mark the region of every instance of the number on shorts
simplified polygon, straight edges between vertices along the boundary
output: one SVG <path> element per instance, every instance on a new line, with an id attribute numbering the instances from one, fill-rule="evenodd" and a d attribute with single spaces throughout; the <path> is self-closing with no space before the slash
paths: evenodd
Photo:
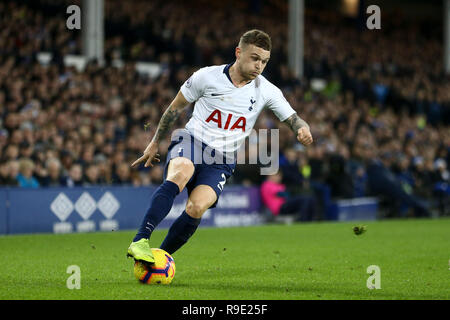
<path id="1" fill-rule="evenodd" d="M 223 181 L 220 181 L 218 185 L 217 185 L 221 192 L 222 190 L 223 192 L 224 185 L 226 182 L 226 178 L 224 173 L 221 174 L 223 175 L 221 175 L 223 179 Z"/>

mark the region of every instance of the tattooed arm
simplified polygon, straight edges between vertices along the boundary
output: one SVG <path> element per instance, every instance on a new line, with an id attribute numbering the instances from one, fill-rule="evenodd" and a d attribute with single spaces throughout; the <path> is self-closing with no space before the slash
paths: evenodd
<path id="1" fill-rule="evenodd" d="M 287 124 L 291 129 L 297 137 L 298 141 L 304 145 L 308 145 L 312 143 L 313 139 L 311 134 L 309 125 L 295 113 L 294 114 L 284 121 L 283 122 Z"/>
<path id="2" fill-rule="evenodd" d="M 179 92 L 176 97 L 165 111 L 159 122 L 155 135 L 145 150 L 143 155 L 132 164 L 132 166 L 136 166 L 135 165 L 145 161 L 145 167 L 149 166 L 153 167 L 152 161 L 154 160 L 160 162 L 158 151 L 159 143 L 164 140 L 167 136 L 172 127 L 176 121 L 179 115 L 182 111 L 189 103 L 182 94 L 183 93 Z"/>
<path id="3" fill-rule="evenodd" d="M 158 143 L 164 140 L 169 132 L 171 128 L 176 121 L 179 115 L 182 111 L 189 103 L 184 97 L 180 91 L 176 97 L 173 101 L 165 111 L 160 120 L 154 138 L 153 136 L 152 142 Z"/>
<path id="4" fill-rule="evenodd" d="M 298 130 L 303 127 L 307 127 L 309 131 L 309 125 L 295 113 L 293 115 L 288 118 L 284 121 L 283 122 L 287 124 L 296 135 L 298 131 Z"/>

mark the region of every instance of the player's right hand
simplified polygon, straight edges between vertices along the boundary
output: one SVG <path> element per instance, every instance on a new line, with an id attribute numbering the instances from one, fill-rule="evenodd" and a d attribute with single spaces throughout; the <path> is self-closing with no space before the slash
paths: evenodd
<path id="1" fill-rule="evenodd" d="M 158 146 L 155 142 L 151 142 L 145 150 L 143 155 L 135 161 L 133 163 L 131 166 L 133 167 L 136 165 L 145 161 L 145 163 L 144 167 L 149 167 L 149 166 L 153 167 L 152 161 L 160 162 L 160 156 L 157 152 L 158 150 Z"/>
<path id="2" fill-rule="evenodd" d="M 313 141 L 313 139 L 310 131 L 309 128 L 305 127 L 301 127 L 303 128 L 298 129 L 297 140 L 301 143 L 306 146 L 312 143 Z"/>

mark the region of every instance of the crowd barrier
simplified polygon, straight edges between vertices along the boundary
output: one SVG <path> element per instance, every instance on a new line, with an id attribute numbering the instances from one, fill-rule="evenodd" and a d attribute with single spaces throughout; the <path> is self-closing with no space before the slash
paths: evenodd
<path id="1" fill-rule="evenodd" d="M 123 230 L 138 228 L 149 206 L 151 196 L 157 186 L 141 187 L 92 187 L 24 189 L 16 188 L 0 188 L 0 234 L 37 233 L 60 233 Z M 216 208 L 208 210 L 202 218 L 201 226 L 210 226 L 219 227 L 253 225 L 261 223 L 259 189 L 255 187 L 230 186 L 225 189 L 220 198 Z M 184 211 L 187 198 L 187 194 L 184 190 L 175 200 L 172 210 L 159 226 L 161 228 L 167 228 Z"/>
<path id="2" fill-rule="evenodd" d="M 0 234 L 51 233 L 60 233 L 125 230 L 138 228 L 145 214 L 156 186 L 142 187 L 119 187 L 110 186 L 104 187 L 46 188 L 35 189 L 7 188 L 0 188 Z M 216 208 L 207 210 L 202 218 L 201 227 L 222 227 L 256 225 L 264 222 L 259 191 L 258 187 L 228 186 L 222 193 Z M 376 218 L 377 204 L 376 199 L 365 198 L 334 202 L 327 217 L 330 220 L 372 220 Z M 185 208 L 187 194 L 184 190 L 175 200 L 174 204 L 168 215 L 157 228 L 168 228 Z"/>
<path id="3" fill-rule="evenodd" d="M 365 220 L 376 220 L 377 218 L 379 207 L 379 202 L 378 198 L 372 197 L 360 197 L 362 198 L 345 199 L 337 200 L 332 203 L 327 213 L 327 219 L 330 220 L 344 221 Z"/>

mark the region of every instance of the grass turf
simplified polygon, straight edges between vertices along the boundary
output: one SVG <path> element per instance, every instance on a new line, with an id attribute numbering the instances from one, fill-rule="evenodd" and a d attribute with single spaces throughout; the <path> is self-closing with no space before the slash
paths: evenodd
<path id="1" fill-rule="evenodd" d="M 450 219 L 432 220 L 393 220 L 366 222 L 367 232 L 359 236 L 353 234 L 352 227 L 358 223 L 315 223 L 287 225 L 269 225 L 237 228 L 201 228 L 185 246 L 173 255 L 176 263 L 176 274 L 171 286 L 153 286 L 141 284 L 133 277 L 133 261 L 126 258 L 126 250 L 135 232 L 131 231 L 56 235 L 50 234 L 5 236 L 0 237 L 0 299 L 215 299 L 284 299 L 450 299 Z M 369 276 L 366 268 L 371 265 L 378 265 L 381 270 L 381 290 L 369 290 L 365 284 Z M 70 265 L 78 265 L 81 270 L 81 290 L 69 290 L 65 284 L 70 275 L 65 272 Z M 152 236 L 152 246 L 158 247 L 165 235 L 167 230 L 157 231 Z"/>

